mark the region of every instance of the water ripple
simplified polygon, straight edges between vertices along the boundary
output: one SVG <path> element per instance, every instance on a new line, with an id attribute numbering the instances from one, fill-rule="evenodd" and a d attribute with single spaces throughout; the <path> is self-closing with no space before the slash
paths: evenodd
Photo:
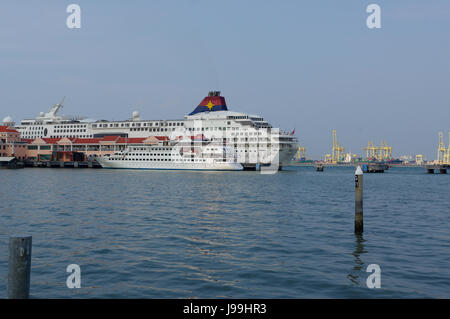
<path id="1" fill-rule="evenodd" d="M 254 172 L 224 173 L 41 169 L 1 170 L 2 178 L 15 181 L 0 193 L 0 298 L 6 297 L 7 249 L 9 235 L 28 233 L 33 235 L 33 251 L 31 293 L 34 298 L 250 298 L 303 298 L 308 297 L 331 298 L 450 298 L 450 278 L 449 185 L 448 176 L 428 175 L 421 169 L 392 169 L 384 174 L 365 175 L 365 232 L 363 236 L 353 235 L 354 193 L 353 168 L 328 168 L 321 174 L 310 168 L 291 168 L 287 171 L 270 176 Z M 73 263 L 80 264 L 82 271 L 82 289 L 66 289 L 66 266 Z M 366 288 L 367 266 L 373 263 L 380 264 L 382 271 L 382 289 Z"/>

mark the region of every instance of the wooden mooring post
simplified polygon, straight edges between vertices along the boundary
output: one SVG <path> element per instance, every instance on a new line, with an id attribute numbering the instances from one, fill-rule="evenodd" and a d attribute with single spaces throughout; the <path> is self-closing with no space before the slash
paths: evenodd
<path id="1" fill-rule="evenodd" d="M 32 236 L 24 236 L 20 237 L 9 237 L 9 250 L 8 273 L 8 285 L 7 290 L 9 299 L 29 299 L 30 283 L 31 262 L 32 240 Z"/>
<path id="2" fill-rule="evenodd" d="M 355 213 L 354 228 L 355 234 L 359 234 L 363 233 L 363 172 L 360 166 L 358 166 L 355 172 Z"/>

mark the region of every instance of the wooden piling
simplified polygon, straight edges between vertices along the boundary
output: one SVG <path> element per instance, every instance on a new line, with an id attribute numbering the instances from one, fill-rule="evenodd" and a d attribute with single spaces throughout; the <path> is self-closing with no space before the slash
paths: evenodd
<path id="1" fill-rule="evenodd" d="M 8 280 L 8 299 L 29 299 L 30 283 L 31 262 L 32 240 L 32 236 L 24 236 L 22 237 L 10 237 L 9 242 Z"/>
<path id="2" fill-rule="evenodd" d="M 355 234 L 359 234 L 363 233 L 363 172 L 360 166 L 358 166 L 355 172 L 355 213 L 354 228 Z"/>

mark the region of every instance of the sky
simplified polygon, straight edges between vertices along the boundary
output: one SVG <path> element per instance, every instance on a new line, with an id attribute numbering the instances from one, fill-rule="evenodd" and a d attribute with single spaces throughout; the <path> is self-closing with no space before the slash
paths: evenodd
<path id="1" fill-rule="evenodd" d="M 9 115 L 17 122 L 25 118 L 33 118 L 67 96 L 61 114 L 83 116 L 94 119 L 125 120 L 137 109 L 143 119 L 180 119 L 193 110 L 210 90 L 221 90 L 230 110 L 260 115 L 276 127 L 295 132 L 309 157 L 319 159 L 331 152 L 333 128 L 337 130 L 339 143 L 352 153 L 363 154 L 363 149 L 371 139 L 377 146 L 385 139 L 393 148 L 393 156 L 423 154 L 430 160 L 436 159 L 438 132 L 443 130 L 447 146 L 450 124 L 450 0 L 399 0 L 395 1 L 329 0 L 262 1 L 214 0 L 117 1 L 57 0 L 27 1 L 1 0 L 0 5 L 0 120 Z M 71 2 L 81 6 L 81 29 L 71 29 L 66 27 L 67 7 Z M 368 29 L 366 7 L 373 2 L 381 7 L 381 29 Z"/>

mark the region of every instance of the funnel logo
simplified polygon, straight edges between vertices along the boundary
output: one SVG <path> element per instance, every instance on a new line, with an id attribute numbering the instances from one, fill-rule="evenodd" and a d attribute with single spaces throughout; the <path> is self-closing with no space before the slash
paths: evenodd
<path id="1" fill-rule="evenodd" d="M 209 101 L 207 105 L 206 105 L 210 111 L 215 105 L 211 102 L 213 101 Z"/>

